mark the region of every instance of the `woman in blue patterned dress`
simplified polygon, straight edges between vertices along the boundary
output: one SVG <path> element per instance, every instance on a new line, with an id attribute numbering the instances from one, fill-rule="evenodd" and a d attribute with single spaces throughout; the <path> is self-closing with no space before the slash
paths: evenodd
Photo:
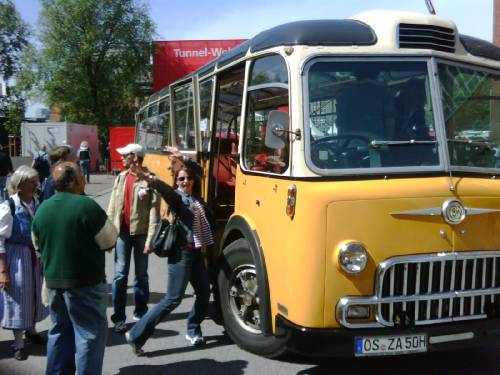
<path id="1" fill-rule="evenodd" d="M 14 194 L 0 205 L 0 325 L 5 329 L 13 330 L 14 339 L 13 350 L 15 359 L 22 360 L 27 358 L 24 348 L 23 334 L 34 343 L 43 344 L 46 340 L 35 331 L 35 324 L 48 316 L 48 309 L 42 304 L 41 293 L 43 277 L 41 263 L 36 255 L 31 240 L 31 222 L 39 203 L 35 195 L 38 185 L 38 173 L 32 168 L 25 166 L 21 166 L 12 175 L 9 182 L 10 191 Z"/>

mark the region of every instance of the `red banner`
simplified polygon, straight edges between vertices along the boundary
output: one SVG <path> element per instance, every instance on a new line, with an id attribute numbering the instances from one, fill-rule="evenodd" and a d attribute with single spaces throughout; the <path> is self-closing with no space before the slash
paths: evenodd
<path id="1" fill-rule="evenodd" d="M 164 87 L 197 69 L 212 60 L 219 57 L 224 53 L 245 41 L 243 38 L 236 40 L 207 40 L 185 41 L 158 41 L 154 42 L 155 51 L 153 57 L 153 92 L 156 92 Z"/>
<path id="2" fill-rule="evenodd" d="M 109 137 L 110 159 L 110 170 L 112 171 L 116 169 L 123 171 L 124 169 L 123 164 L 121 160 L 121 155 L 115 150 L 118 148 L 123 147 L 130 143 L 134 143 L 135 133 L 135 127 L 109 127 Z"/>

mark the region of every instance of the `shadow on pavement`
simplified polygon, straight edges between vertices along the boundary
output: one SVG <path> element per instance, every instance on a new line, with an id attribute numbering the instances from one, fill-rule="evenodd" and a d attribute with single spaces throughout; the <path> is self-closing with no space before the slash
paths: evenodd
<path id="1" fill-rule="evenodd" d="M 46 357 L 46 345 L 41 345 L 35 344 L 25 341 L 25 350 L 28 356 L 33 356 Z M 12 343 L 13 345 L 13 336 L 12 340 L 0 341 L 0 360 L 13 357 Z M 38 332 L 45 337 L 47 337 L 47 331 Z M 4 374 L 1 372 L 0 370 L 0 374 Z"/>
<path id="2" fill-rule="evenodd" d="M 356 358 L 320 359 L 315 361 L 316 366 L 299 371 L 296 375 L 314 375 L 347 374 L 351 375 L 364 373 L 373 375 L 391 373 L 410 375 L 433 374 L 439 375 L 443 374 L 464 375 L 476 374 L 487 375 L 498 375 L 500 370 L 500 358 L 498 354 L 498 349 L 492 348 L 492 350 L 476 349 L 442 352 L 436 352 L 420 355 L 379 357 L 375 358 Z M 293 358 L 293 362 L 312 363 L 313 360 Z"/>
<path id="3" fill-rule="evenodd" d="M 190 345 L 182 347 L 174 347 L 169 349 L 165 349 L 148 352 L 146 352 L 146 357 L 156 357 L 173 354 L 195 351 L 198 351 L 226 345 L 233 345 L 233 342 L 225 335 L 218 335 L 216 336 L 205 336 L 205 344 L 201 346 L 192 346 Z"/>
<path id="4" fill-rule="evenodd" d="M 236 360 L 224 362 L 220 362 L 210 359 L 199 359 L 201 360 L 185 361 L 163 365 L 136 365 L 120 369 L 118 375 L 133 375 L 137 374 L 146 375 L 179 374 L 191 374 L 208 375 L 212 374 L 223 375 L 243 375 L 248 362 L 241 360 Z"/>
<path id="5" fill-rule="evenodd" d="M 150 292 L 148 303 L 150 305 L 154 305 L 158 303 L 165 295 L 165 293 L 155 292 Z M 133 306 L 134 304 L 133 287 L 127 287 L 126 306 Z M 108 283 L 108 307 L 113 307 L 112 298 L 112 293 L 111 284 Z M 183 298 L 193 298 L 193 294 L 185 293 Z"/>
<path id="6" fill-rule="evenodd" d="M 108 335 L 106 347 L 108 347 L 126 344 L 125 335 L 122 333 L 116 333 L 111 326 L 108 330 Z M 179 335 L 179 332 L 171 330 L 155 329 L 154 333 L 152 337 L 159 338 L 167 337 L 171 337 Z M 127 324 L 129 330 L 133 324 Z M 129 348 L 127 344 L 127 351 Z"/>

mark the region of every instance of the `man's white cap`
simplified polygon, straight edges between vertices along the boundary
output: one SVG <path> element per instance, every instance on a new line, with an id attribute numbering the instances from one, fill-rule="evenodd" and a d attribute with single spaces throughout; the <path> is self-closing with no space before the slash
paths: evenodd
<path id="1" fill-rule="evenodd" d="M 118 153 L 122 155 L 126 155 L 131 153 L 136 155 L 140 157 L 144 157 L 144 151 L 142 146 L 138 144 L 129 144 L 125 146 L 126 147 L 116 149 Z"/>

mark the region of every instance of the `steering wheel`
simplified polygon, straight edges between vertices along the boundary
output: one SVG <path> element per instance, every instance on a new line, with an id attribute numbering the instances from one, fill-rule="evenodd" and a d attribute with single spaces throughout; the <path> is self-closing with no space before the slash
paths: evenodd
<path id="1" fill-rule="evenodd" d="M 367 158 L 367 152 L 370 141 L 366 136 L 355 134 L 340 134 L 342 135 L 328 136 L 312 141 L 311 146 L 311 159 L 316 166 L 324 169 L 347 168 L 358 168 L 366 166 Z"/>

